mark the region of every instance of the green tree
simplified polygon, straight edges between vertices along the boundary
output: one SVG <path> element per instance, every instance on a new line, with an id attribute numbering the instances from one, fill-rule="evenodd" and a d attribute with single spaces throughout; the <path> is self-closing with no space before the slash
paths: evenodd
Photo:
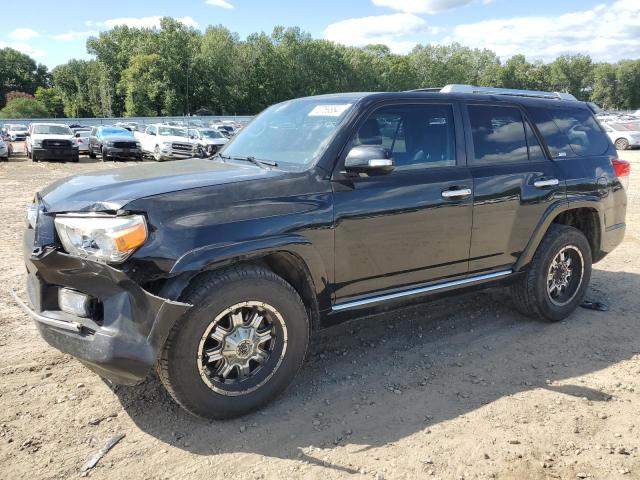
<path id="1" fill-rule="evenodd" d="M 2 48 L 0 51 L 0 108 L 4 107 L 6 103 L 5 97 L 8 92 L 13 91 L 25 92 L 30 94 L 34 94 L 38 86 L 47 86 L 49 81 L 49 76 L 46 68 L 43 64 L 38 64 L 29 56 L 11 48 Z"/>
<path id="2" fill-rule="evenodd" d="M 44 106 L 47 111 L 48 116 L 59 117 L 64 116 L 64 104 L 58 90 L 53 87 L 38 87 L 35 93 L 35 98 Z"/>
<path id="3" fill-rule="evenodd" d="M 163 114 L 164 96 L 163 98 L 165 84 L 162 80 L 161 57 L 157 54 L 139 54 L 132 57 L 128 67 L 124 71 L 121 78 L 120 85 L 124 89 L 125 97 L 125 116 L 157 116 Z"/>
<path id="4" fill-rule="evenodd" d="M 0 118 L 44 118 L 48 116 L 48 111 L 42 103 L 34 98 L 30 97 L 19 97 L 21 98 L 16 98 L 9 102 L 0 112 Z"/>

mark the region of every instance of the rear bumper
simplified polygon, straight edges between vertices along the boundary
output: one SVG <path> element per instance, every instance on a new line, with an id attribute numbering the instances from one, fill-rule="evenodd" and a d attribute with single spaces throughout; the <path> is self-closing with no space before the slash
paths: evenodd
<path id="1" fill-rule="evenodd" d="M 33 230 L 29 229 L 25 237 L 25 262 L 28 274 L 27 283 L 28 305 L 15 296 L 17 302 L 34 320 L 42 337 L 52 346 L 79 359 L 92 370 L 115 383 L 131 385 L 144 379 L 154 364 L 169 331 L 177 319 L 189 309 L 189 305 L 160 298 L 146 291 L 123 272 L 112 267 L 72 256 L 54 249 L 49 249 L 33 255 Z M 96 302 L 89 318 L 80 317 L 61 311 L 57 303 L 57 294 L 60 287 L 70 288 L 90 296 Z"/>
<path id="2" fill-rule="evenodd" d="M 617 246 L 621 244 L 624 238 L 626 229 L 626 224 L 622 223 L 622 224 L 613 225 L 606 228 L 603 234 L 601 244 L 601 250 L 600 254 L 597 259 L 598 262 L 600 260 L 609 253 L 613 251 Z"/>

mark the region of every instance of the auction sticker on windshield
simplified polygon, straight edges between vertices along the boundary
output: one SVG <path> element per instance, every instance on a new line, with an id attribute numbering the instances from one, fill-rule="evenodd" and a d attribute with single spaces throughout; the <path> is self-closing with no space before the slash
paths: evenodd
<path id="1" fill-rule="evenodd" d="M 308 116 L 317 116 L 334 117 L 338 117 L 348 109 L 352 104 L 322 104 L 314 107 L 308 114 Z"/>

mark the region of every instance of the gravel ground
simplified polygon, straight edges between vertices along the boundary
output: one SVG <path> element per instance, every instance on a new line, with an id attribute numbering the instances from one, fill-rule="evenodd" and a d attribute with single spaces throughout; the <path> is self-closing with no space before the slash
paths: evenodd
<path id="1" fill-rule="evenodd" d="M 4 258 L 0 274 L 0 479 L 106 478 L 230 478 L 303 479 L 542 478 L 640 479 L 640 328 L 640 198 L 637 179 L 640 168 L 640 151 L 620 153 L 634 163 L 630 187 L 627 236 L 623 245 L 595 267 L 588 298 L 608 302 L 611 311 L 605 313 L 579 309 L 563 323 L 545 324 L 522 317 L 513 310 L 506 292 L 500 289 L 474 293 L 351 322 L 317 334 L 303 372 L 281 398 L 260 412 L 233 421 L 209 422 L 191 417 L 173 403 L 154 376 L 138 387 L 111 387 L 72 358 L 49 347 L 39 336 L 33 323 L 12 303 L 6 289 L 14 285 L 21 291 L 24 275 L 20 248 L 25 209 L 34 192 L 52 181 L 79 172 L 121 166 L 82 159 L 80 164 L 33 163 L 18 155 L 0 167 L 0 258 Z M 81 474 L 81 466 L 115 434 L 126 435 L 89 473 Z"/>

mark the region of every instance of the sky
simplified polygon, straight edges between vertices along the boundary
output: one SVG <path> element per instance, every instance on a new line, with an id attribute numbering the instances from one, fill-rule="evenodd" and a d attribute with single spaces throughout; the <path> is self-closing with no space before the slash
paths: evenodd
<path id="1" fill-rule="evenodd" d="M 135 1 L 112 0 L 99 2 L 68 0 L 54 3 L 50 0 L 29 0 L 28 12 L 20 8 L 4 8 L 0 16 L 0 48 L 9 46 L 28 54 L 51 68 L 72 58 L 90 59 L 86 49 L 86 38 L 117 25 L 154 27 L 162 16 L 171 16 L 190 26 L 203 30 L 208 26 L 221 24 L 245 38 L 250 33 L 263 31 L 270 33 L 275 25 L 298 26 L 316 38 L 323 38 L 347 45 L 360 46 L 373 43 L 384 43 L 397 53 L 407 53 L 417 44 L 447 44 L 455 42 L 472 47 L 492 49 L 504 60 L 516 54 L 523 54 L 530 60 L 552 61 L 557 55 L 580 53 L 588 54 L 597 61 L 615 61 L 625 58 L 640 59 L 640 0 L 538 0 L 534 1 L 508 0 L 322 0 L 165 0 Z"/>

